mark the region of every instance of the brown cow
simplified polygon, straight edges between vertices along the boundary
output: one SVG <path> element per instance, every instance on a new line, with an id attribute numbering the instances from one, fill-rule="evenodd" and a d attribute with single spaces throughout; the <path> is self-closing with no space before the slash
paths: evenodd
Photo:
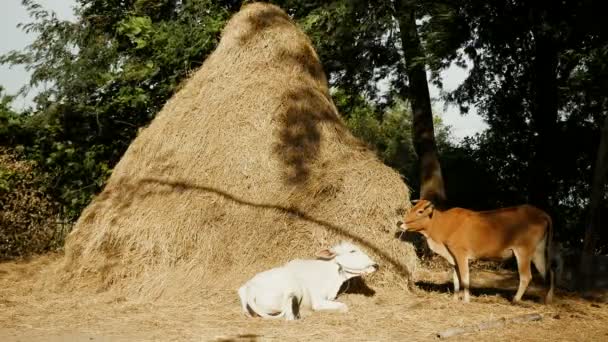
<path id="1" fill-rule="evenodd" d="M 552 221 L 549 215 L 537 208 L 530 205 L 525 205 L 489 211 L 477 212 L 460 208 L 454 208 L 443 211 L 436 208 L 428 200 L 420 200 L 405 214 L 404 223 L 398 222 L 399 227 L 405 231 L 419 232 L 424 235 L 431 250 L 445 258 L 454 268 L 453 276 L 454 284 L 454 299 L 458 300 L 461 284 L 464 291 L 464 301 L 469 303 L 469 260 L 484 259 L 494 259 L 503 260 L 515 256 L 517 260 L 520 280 L 518 290 L 512 301 L 518 302 L 526 290 L 531 279 L 531 263 L 532 261 L 548 286 L 545 303 L 552 302 L 554 286 L 554 273 L 550 266 L 550 248 L 552 232 Z"/>

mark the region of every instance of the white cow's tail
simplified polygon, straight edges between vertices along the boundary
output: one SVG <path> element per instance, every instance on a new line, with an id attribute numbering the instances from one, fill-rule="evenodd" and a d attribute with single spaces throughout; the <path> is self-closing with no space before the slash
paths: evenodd
<path id="1" fill-rule="evenodd" d="M 242 288 L 244 290 L 241 295 L 241 290 L 239 291 L 241 296 L 241 300 L 245 300 L 246 305 L 255 313 L 261 317 L 267 319 L 278 319 L 284 317 L 288 319 L 294 319 L 293 306 L 294 300 L 297 300 L 297 296 L 291 292 L 285 294 L 283 299 L 282 306 L 282 310 L 280 313 L 272 315 L 267 313 L 258 306 L 257 305 L 255 300 L 255 296 L 249 292 L 246 286 Z"/>

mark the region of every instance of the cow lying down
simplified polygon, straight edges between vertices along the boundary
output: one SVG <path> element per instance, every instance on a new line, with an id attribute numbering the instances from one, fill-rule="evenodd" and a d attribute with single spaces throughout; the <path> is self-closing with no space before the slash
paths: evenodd
<path id="1" fill-rule="evenodd" d="M 282 266 L 265 271 L 256 275 L 238 290 L 243 312 L 246 316 L 258 315 L 264 318 L 284 318 L 289 321 L 299 318 L 300 307 L 309 308 L 315 311 L 324 310 L 331 310 L 343 312 L 348 311 L 348 307 L 343 303 L 334 301 L 341 286 L 346 280 L 376 271 L 379 267 L 373 260 L 357 247 L 347 242 L 343 242 L 331 248 L 323 250 L 317 253 L 318 260 L 305 260 L 299 259 L 293 260 Z"/>

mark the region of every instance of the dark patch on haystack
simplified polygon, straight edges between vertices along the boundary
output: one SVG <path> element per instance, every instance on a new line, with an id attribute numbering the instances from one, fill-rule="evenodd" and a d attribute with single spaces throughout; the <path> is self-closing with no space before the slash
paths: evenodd
<path id="1" fill-rule="evenodd" d="M 167 104 L 150 125 L 140 133 L 116 167 L 105 189 L 82 214 L 67 242 L 64 274 L 78 283 L 111 288 L 124 294 L 148 297 L 198 295 L 213 288 L 234 288 L 257 272 L 296 257 L 310 257 L 317 250 L 342 239 L 351 240 L 366 249 L 383 267 L 368 283 L 375 285 L 380 283 L 406 285 L 410 268 L 416 263 L 412 247 L 393 238 L 395 225 L 409 200 L 409 192 L 397 173 L 383 164 L 346 130 L 329 95 L 327 82 L 320 63 L 308 39 L 278 7 L 265 4 L 251 4 L 233 17 L 226 27 L 218 47 L 201 68 Z"/>

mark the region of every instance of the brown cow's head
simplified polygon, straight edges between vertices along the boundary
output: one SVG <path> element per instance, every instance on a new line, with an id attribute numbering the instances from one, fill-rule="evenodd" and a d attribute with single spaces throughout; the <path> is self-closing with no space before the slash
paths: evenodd
<path id="1" fill-rule="evenodd" d="M 414 205 L 406 214 L 404 218 L 404 222 L 399 222 L 398 225 L 402 230 L 407 231 L 412 231 L 416 232 L 421 231 L 426 229 L 430 223 L 430 222 L 434 208 L 433 204 L 427 200 L 422 199 L 420 200 L 413 201 Z"/>

